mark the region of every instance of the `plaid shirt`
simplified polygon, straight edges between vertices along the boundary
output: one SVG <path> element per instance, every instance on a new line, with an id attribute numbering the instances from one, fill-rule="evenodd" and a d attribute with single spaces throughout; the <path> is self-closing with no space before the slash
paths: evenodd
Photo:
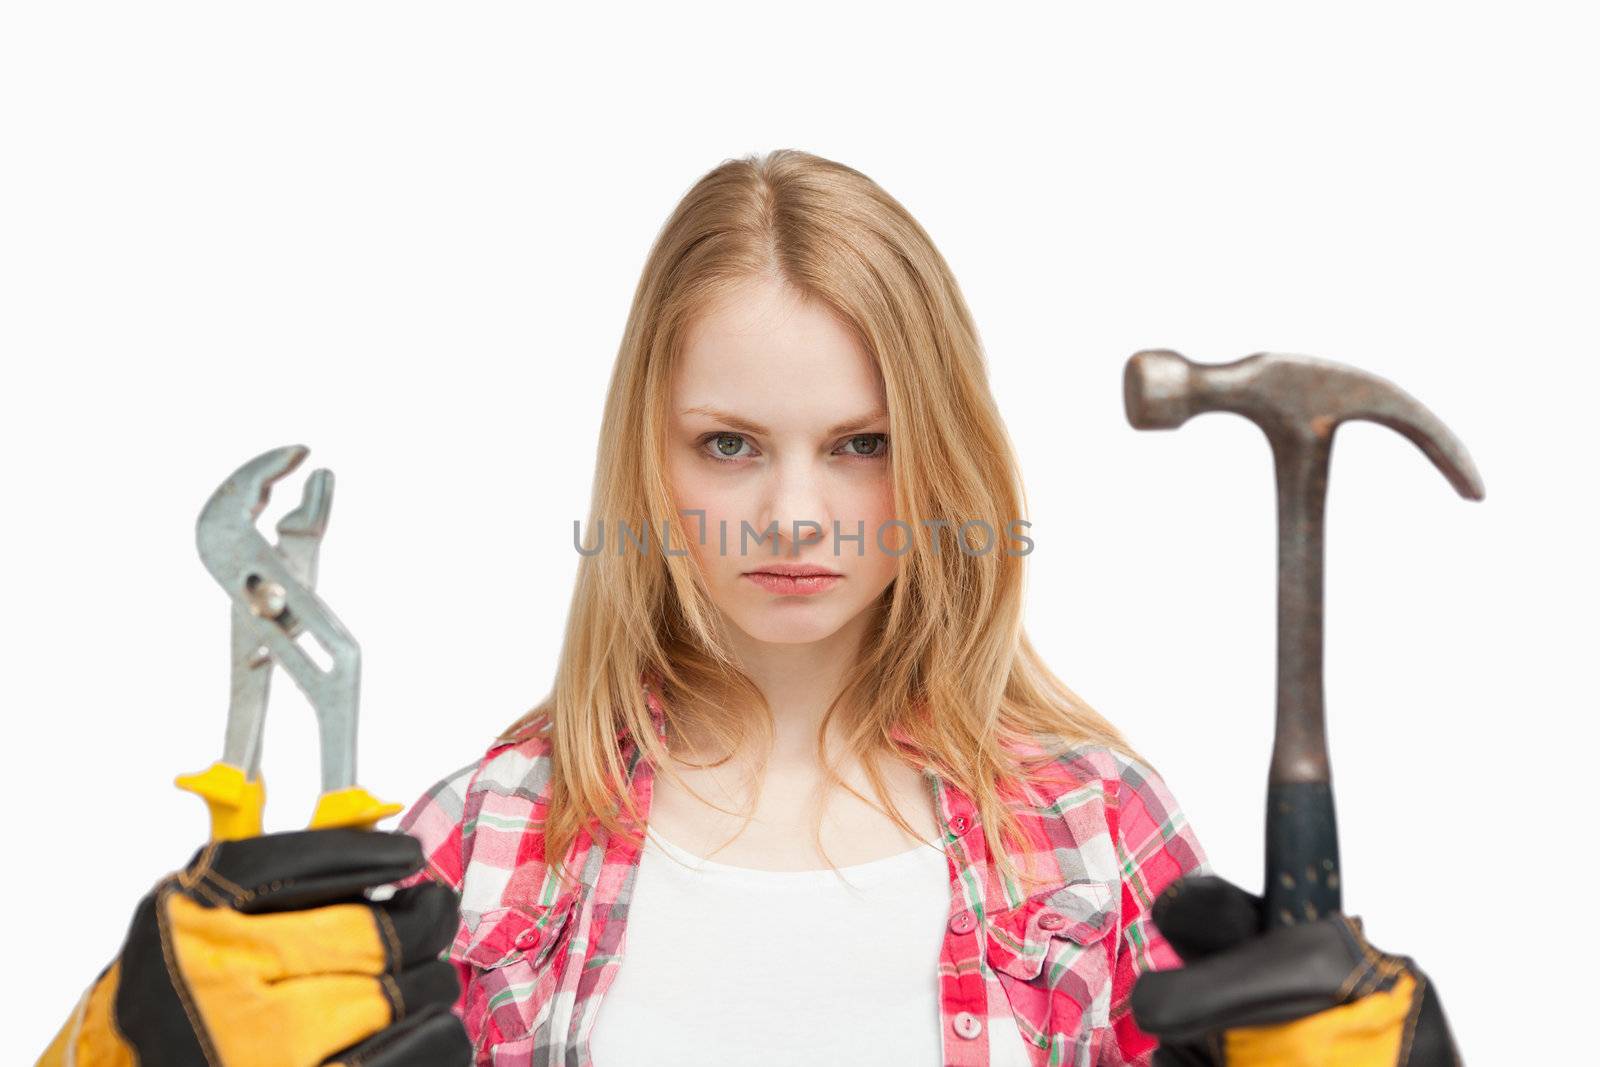
<path id="1" fill-rule="evenodd" d="M 1101 745 L 1077 747 L 1048 767 L 1047 786 L 1030 786 L 1018 812 L 1031 847 L 1012 858 L 1018 868 L 1049 880 L 1027 897 L 991 863 L 972 799 L 930 771 L 939 823 L 950 866 L 951 902 L 938 974 L 943 1067 L 988 1067 L 990 1019 L 1009 1012 L 1029 1047 L 1034 1067 L 1148 1064 L 1156 1042 L 1135 1025 L 1126 1001 L 1138 973 L 1179 963 L 1148 917 L 1153 899 L 1176 878 L 1206 868 L 1202 850 L 1163 782 L 1147 767 Z M 472 1039 L 478 1066 L 593 1067 L 588 1040 L 601 999 L 623 962 L 625 929 L 641 851 L 592 820 L 565 857 L 568 870 L 582 870 L 579 888 L 567 890 L 540 858 L 550 779 L 549 737 L 538 734 L 493 746 L 482 758 L 432 786 L 403 816 L 399 829 L 420 838 L 428 863 L 398 887 L 434 878 L 461 893 L 460 922 L 454 943 L 443 955 L 457 967 L 464 987 L 455 1007 Z M 625 730 L 621 746 L 635 802 L 648 814 L 653 768 Z M 657 734 L 665 738 L 664 716 L 648 683 L 642 688 Z"/>

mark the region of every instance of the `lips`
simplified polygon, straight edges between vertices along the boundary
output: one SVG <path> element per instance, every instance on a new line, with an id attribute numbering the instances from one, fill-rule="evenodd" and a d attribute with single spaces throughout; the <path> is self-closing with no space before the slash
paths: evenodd
<path id="1" fill-rule="evenodd" d="M 784 596 L 806 596 L 824 593 L 843 581 L 843 576 L 824 568 L 812 566 L 776 565 L 770 568 L 746 573 L 742 576 L 771 593 Z"/>
<path id="2" fill-rule="evenodd" d="M 838 572 L 829 569 L 815 564 L 772 564 L 760 567 L 749 573 L 754 574 L 761 573 L 793 577 L 840 576 Z"/>

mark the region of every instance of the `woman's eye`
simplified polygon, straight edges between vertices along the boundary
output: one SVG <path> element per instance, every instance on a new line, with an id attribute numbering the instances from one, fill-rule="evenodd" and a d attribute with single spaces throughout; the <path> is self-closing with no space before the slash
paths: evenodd
<path id="1" fill-rule="evenodd" d="M 711 458 L 718 461 L 733 461 L 748 458 L 757 453 L 742 451 L 750 443 L 743 434 L 732 432 L 722 432 L 709 435 L 702 440 L 702 450 Z M 847 438 L 836 452 L 860 459 L 880 459 L 886 455 L 888 447 L 888 435 L 884 433 L 857 434 Z"/>
<path id="2" fill-rule="evenodd" d="M 706 439 L 705 445 L 709 448 L 711 457 L 715 459 L 724 461 L 745 458 L 739 454 L 739 448 L 747 442 L 742 434 L 728 432 L 715 434 Z"/>
<path id="3" fill-rule="evenodd" d="M 843 447 L 849 455 L 859 458 L 870 459 L 880 458 L 886 453 L 888 446 L 888 435 L 884 433 L 869 433 L 855 435 L 847 439 Z"/>

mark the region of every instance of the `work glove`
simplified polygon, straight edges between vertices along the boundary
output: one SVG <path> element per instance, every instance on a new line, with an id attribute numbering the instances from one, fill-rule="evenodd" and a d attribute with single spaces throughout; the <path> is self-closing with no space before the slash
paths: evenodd
<path id="1" fill-rule="evenodd" d="M 370 1067 L 440 1067 L 469 1064 L 472 1052 L 461 1022 L 450 1010 L 460 991 L 456 970 L 439 957 L 456 930 L 458 899 L 448 887 L 429 882 L 396 891 L 387 901 L 370 900 L 364 890 L 399 880 L 423 866 L 420 843 L 410 835 L 361 829 L 318 829 L 211 842 L 198 850 L 187 866 L 162 878 L 138 905 L 119 955 L 101 972 L 39 1062 L 40 1067 L 78 1064 L 87 1067 L 313 1067 L 318 1064 Z"/>
<path id="2" fill-rule="evenodd" d="M 1139 1027 L 1159 1040 L 1154 1067 L 1297 1067 L 1315 1065 L 1350 1067 L 1458 1067 L 1460 1060 L 1433 983 L 1408 958 L 1380 952 L 1367 943 L 1359 920 L 1338 913 L 1317 921 L 1267 930 L 1262 899 L 1215 876 L 1193 876 L 1176 881 L 1157 900 L 1151 912 L 1156 926 L 1185 962 L 1181 968 L 1144 973 L 1130 994 L 1134 1018 Z"/>

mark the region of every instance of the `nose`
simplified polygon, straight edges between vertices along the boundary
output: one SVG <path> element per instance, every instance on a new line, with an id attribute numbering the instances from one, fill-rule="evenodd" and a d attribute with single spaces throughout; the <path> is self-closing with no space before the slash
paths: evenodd
<path id="1" fill-rule="evenodd" d="M 770 465 L 761 493 L 761 505 L 755 520 L 760 538 L 752 537 L 752 551 L 781 557 L 798 554 L 808 546 L 826 543 L 832 529 L 833 516 L 828 503 L 827 474 L 819 460 L 801 455 L 789 455 Z"/>

